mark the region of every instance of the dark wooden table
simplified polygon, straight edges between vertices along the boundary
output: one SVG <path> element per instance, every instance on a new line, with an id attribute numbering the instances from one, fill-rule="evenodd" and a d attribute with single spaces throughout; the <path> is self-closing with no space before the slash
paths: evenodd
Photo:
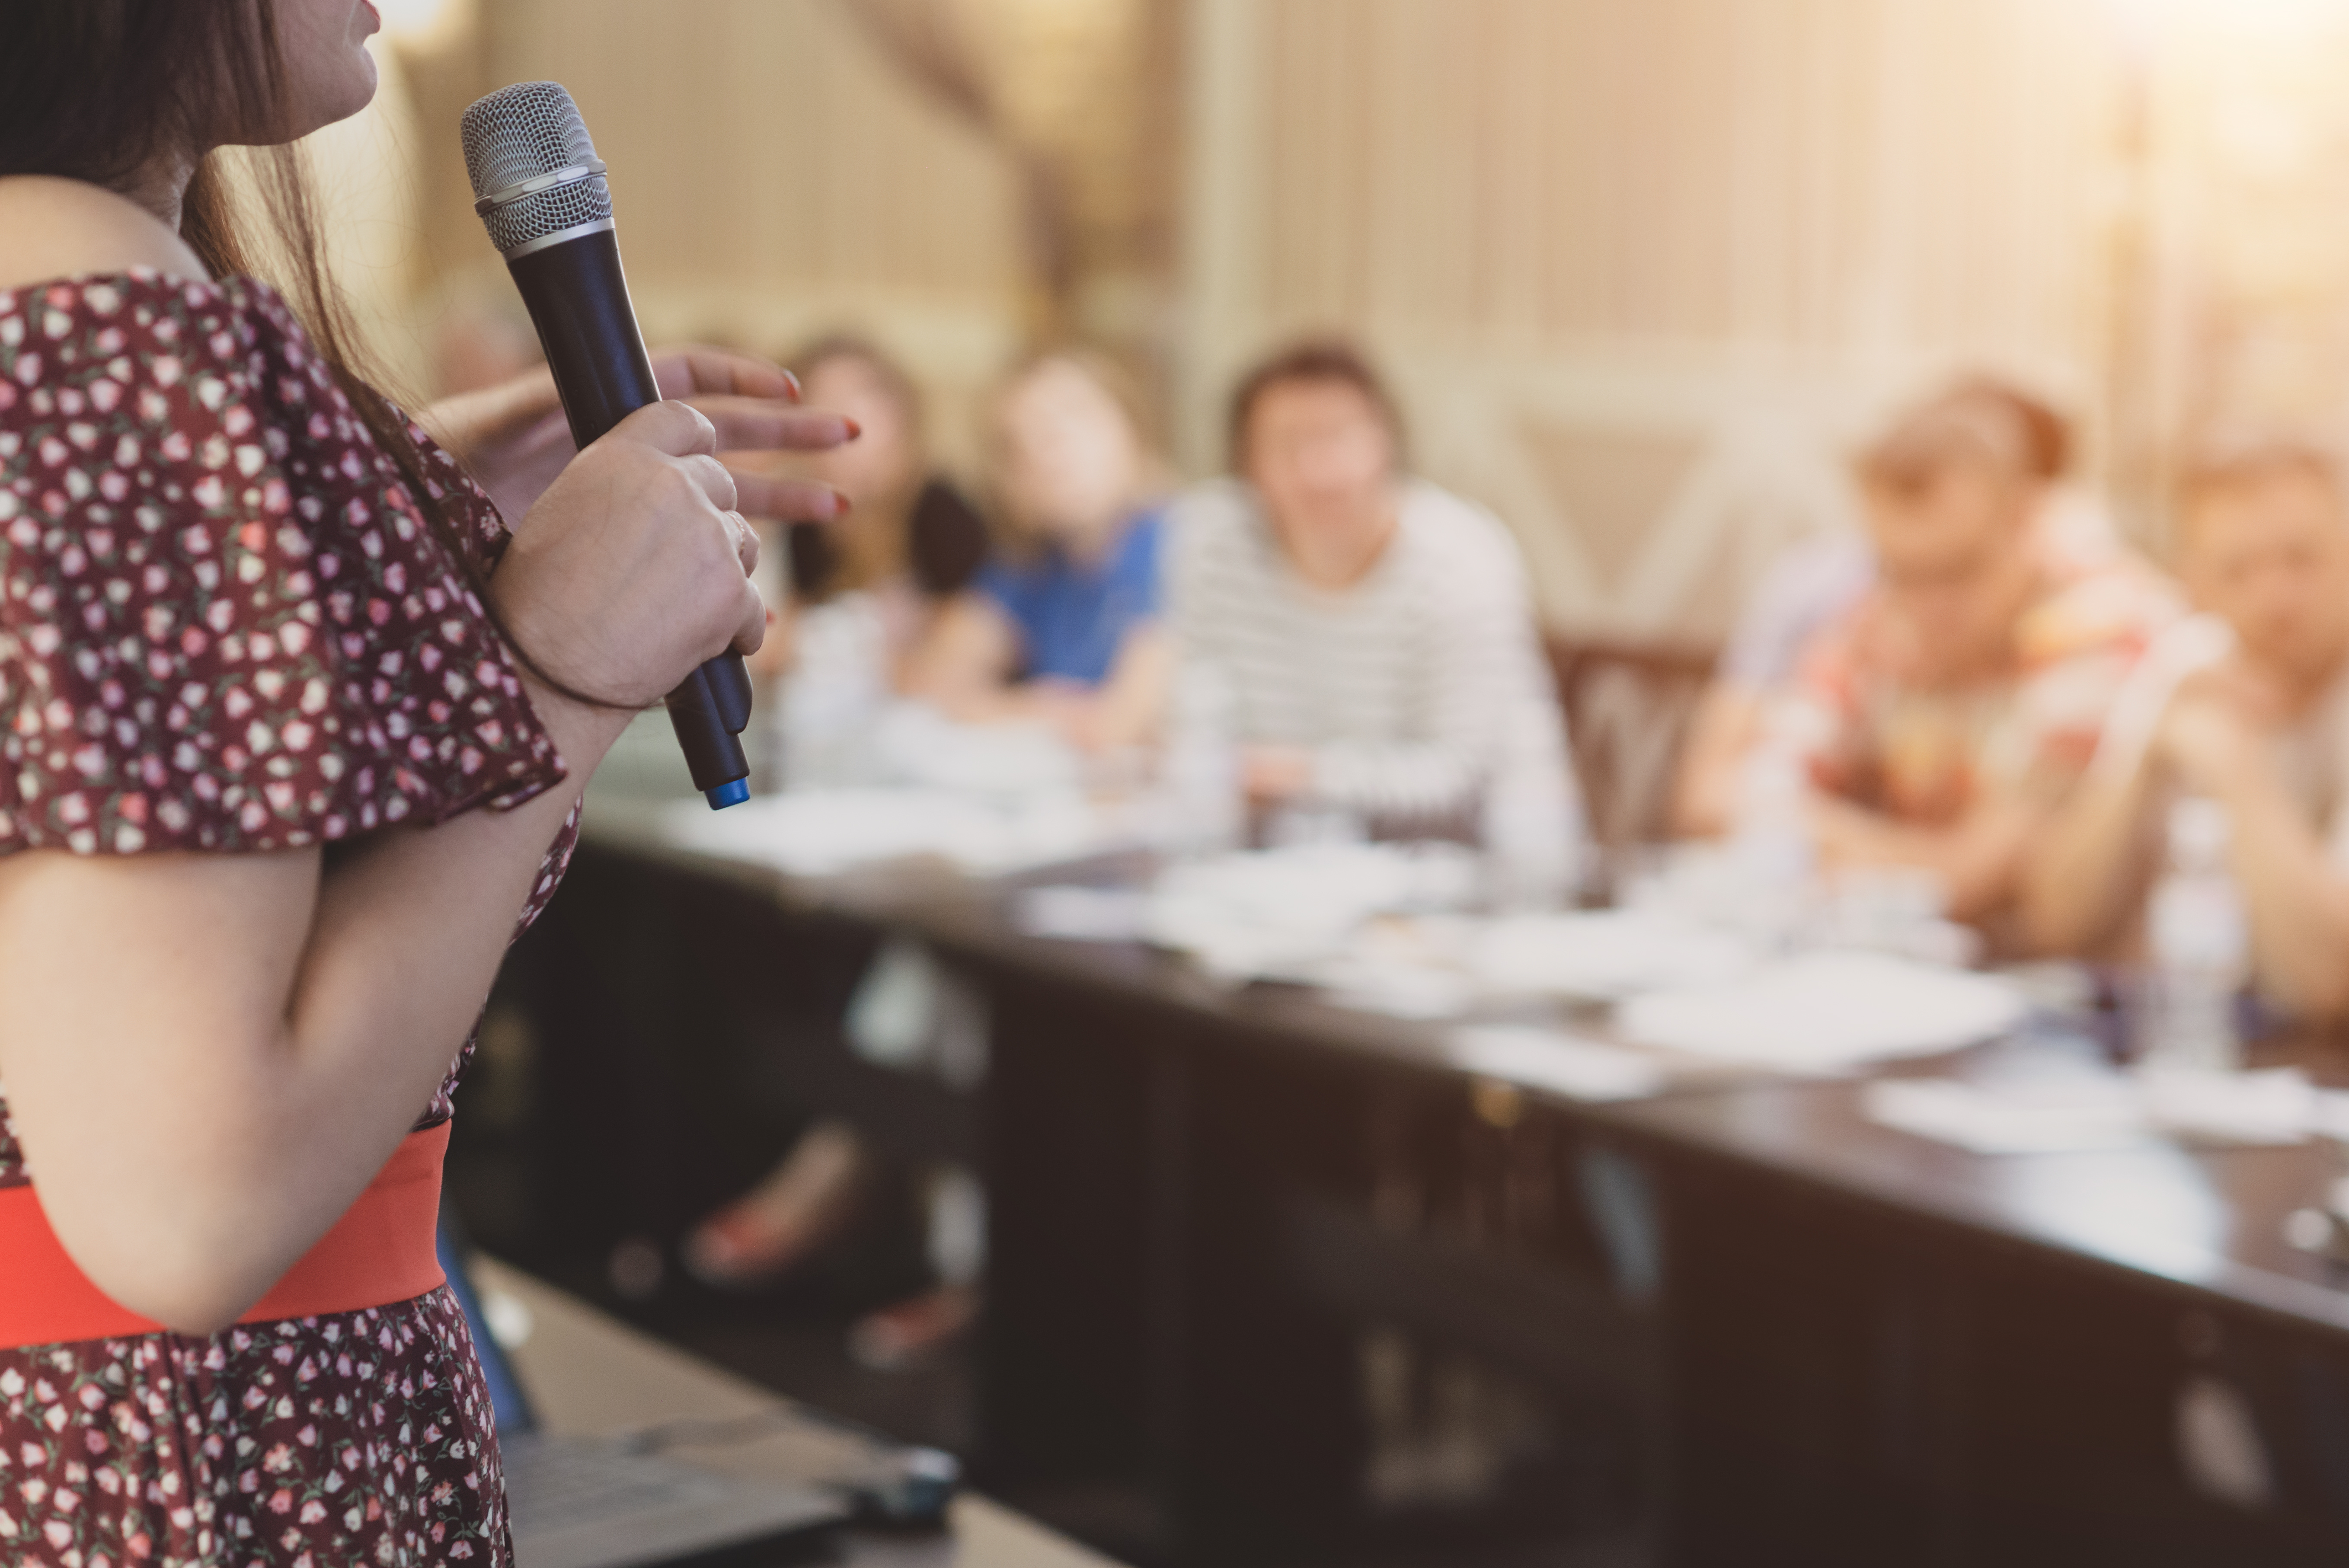
<path id="1" fill-rule="evenodd" d="M 708 1363 L 660 1344 L 521 1271 L 481 1257 L 473 1265 L 481 1286 L 520 1304 L 530 1332 L 510 1353 L 548 1430 L 568 1435 L 606 1437 L 678 1422 L 704 1423 L 725 1440 L 678 1449 L 695 1464 L 738 1475 L 797 1481 L 850 1472 L 864 1456 L 861 1442 L 825 1420 Z M 850 1568 L 1117 1568 L 1113 1564 L 973 1491 L 956 1498 L 942 1530 L 843 1530 L 825 1561 Z M 788 1548 L 748 1562 L 806 1561 L 804 1551 Z"/>
<path id="2" fill-rule="evenodd" d="M 760 1025 L 802 1057 L 785 1094 L 866 1119 L 912 1149 L 973 1161 L 988 1182 L 992 1232 L 977 1473 L 999 1495 L 1075 1520 L 1103 1495 L 1129 1499 L 1118 1544 L 1164 1562 L 2336 1563 L 2349 1548 L 2349 1278 L 2282 1242 L 2284 1216 L 2320 1197 L 2341 1167 L 2329 1147 L 1976 1157 L 1873 1125 L 1849 1083 L 1723 1085 L 1599 1106 L 1475 1081 L 1450 1065 L 1439 1027 L 1347 1011 L 1289 987 L 1223 987 L 1140 945 L 1030 938 L 1009 917 L 1006 889 L 913 868 L 812 882 L 664 844 L 649 814 L 623 803 L 592 814 L 574 925 L 612 946 L 575 955 L 575 979 L 658 948 L 693 958 L 647 981 L 708 994 L 840 996 L 884 932 L 916 934 L 979 985 L 992 1011 L 993 1067 L 975 1098 L 847 1059 L 807 1032 Z M 1365 1487 L 1386 1438 L 1365 1403 L 1366 1356 L 1401 1343 L 1421 1388 L 1525 1389 L 1532 1415 L 1481 1485 L 1397 1496 Z M 617 1031 L 647 1049 L 674 1017 L 650 1004 Z M 574 999 L 613 1016 L 589 985 Z"/>

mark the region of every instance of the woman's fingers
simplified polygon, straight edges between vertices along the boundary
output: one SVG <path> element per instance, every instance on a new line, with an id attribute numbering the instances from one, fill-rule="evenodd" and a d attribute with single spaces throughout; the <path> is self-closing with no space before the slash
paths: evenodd
<path id="1" fill-rule="evenodd" d="M 713 422 L 693 406 L 679 400 L 663 400 L 635 410 L 613 428 L 606 439 L 617 438 L 639 441 L 666 455 L 680 458 L 714 453 L 720 447 Z"/>
<path id="2" fill-rule="evenodd" d="M 737 490 L 736 508 L 747 515 L 782 522 L 834 521 L 851 510 L 847 497 L 825 485 L 737 468 L 732 470 Z"/>
<path id="3" fill-rule="evenodd" d="M 723 394 L 796 402 L 800 396 L 799 383 L 790 372 L 770 361 L 711 346 L 695 345 L 665 351 L 652 357 L 656 378 L 665 397 L 683 398 L 703 394 Z"/>
<path id="4" fill-rule="evenodd" d="M 737 557 L 747 578 L 756 573 L 761 552 L 761 543 L 758 530 L 740 511 L 728 511 L 729 527 L 732 532 Z"/>
<path id="5" fill-rule="evenodd" d="M 730 645 L 734 650 L 746 655 L 755 654 L 764 640 L 769 622 L 767 607 L 763 600 L 746 577 L 743 586 L 743 601 L 735 635 Z"/>
<path id="6" fill-rule="evenodd" d="M 734 513 L 739 508 L 738 485 L 734 474 L 713 455 L 699 453 L 682 459 L 680 465 L 688 475 L 701 490 L 712 507 L 720 512 Z"/>
<path id="7" fill-rule="evenodd" d="M 719 449 L 733 451 L 788 449 L 822 451 L 855 438 L 859 432 L 854 422 L 840 415 L 802 410 L 771 399 L 713 394 L 692 396 L 689 403 L 711 419 L 719 433 Z"/>

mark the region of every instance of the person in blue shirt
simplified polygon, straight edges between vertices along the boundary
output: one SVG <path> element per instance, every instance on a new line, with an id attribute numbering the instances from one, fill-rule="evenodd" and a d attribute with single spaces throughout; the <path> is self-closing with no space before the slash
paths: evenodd
<path id="1" fill-rule="evenodd" d="M 1156 727 L 1174 660 L 1162 618 L 1162 516 L 1152 502 L 1161 469 L 1143 438 L 1133 399 L 1115 366 L 1086 351 L 1059 350 L 1030 360 L 1009 376 L 995 401 L 989 434 L 990 490 L 1002 529 L 996 557 L 940 616 L 905 675 L 905 689 L 963 722 L 1040 722 L 1087 751 L 1115 751 L 1144 742 Z"/>

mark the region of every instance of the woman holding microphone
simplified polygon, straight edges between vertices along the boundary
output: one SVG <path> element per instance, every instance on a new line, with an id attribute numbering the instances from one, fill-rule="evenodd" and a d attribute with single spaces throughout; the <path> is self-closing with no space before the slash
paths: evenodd
<path id="1" fill-rule="evenodd" d="M 295 304 L 253 278 L 211 154 L 227 144 L 280 147 L 363 108 L 374 89 L 367 0 L 23 0 L 0 10 L 0 1561 L 116 1568 L 129 1564 L 505 1563 L 510 1558 L 492 1418 L 462 1320 L 432 1261 L 432 1214 L 453 1087 L 506 942 L 551 894 L 570 850 L 582 788 L 631 714 L 724 647 L 755 648 L 766 616 L 747 576 L 757 544 L 740 512 L 824 520 L 840 503 L 827 490 L 729 474 L 717 451 L 833 446 L 853 433 L 839 418 L 798 412 L 781 371 L 710 352 L 657 362 L 668 393 L 574 457 L 543 376 L 406 418 L 355 373 L 293 161 L 275 159 L 270 213 L 294 259 Z"/>

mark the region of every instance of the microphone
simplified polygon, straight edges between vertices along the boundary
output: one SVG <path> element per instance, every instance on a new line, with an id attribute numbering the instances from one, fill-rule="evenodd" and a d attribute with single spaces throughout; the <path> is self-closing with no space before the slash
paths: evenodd
<path id="1" fill-rule="evenodd" d="M 477 211 L 507 264 L 542 341 L 572 434 L 583 449 L 634 410 L 661 398 L 623 275 L 606 175 L 574 103 L 557 82 L 523 82 L 492 92 L 466 110 L 460 122 L 463 150 Z M 717 810 L 749 799 L 749 767 L 740 738 L 751 715 L 752 691 L 742 657 L 730 650 L 704 663 L 666 697 L 666 706 L 695 786 Z"/>

